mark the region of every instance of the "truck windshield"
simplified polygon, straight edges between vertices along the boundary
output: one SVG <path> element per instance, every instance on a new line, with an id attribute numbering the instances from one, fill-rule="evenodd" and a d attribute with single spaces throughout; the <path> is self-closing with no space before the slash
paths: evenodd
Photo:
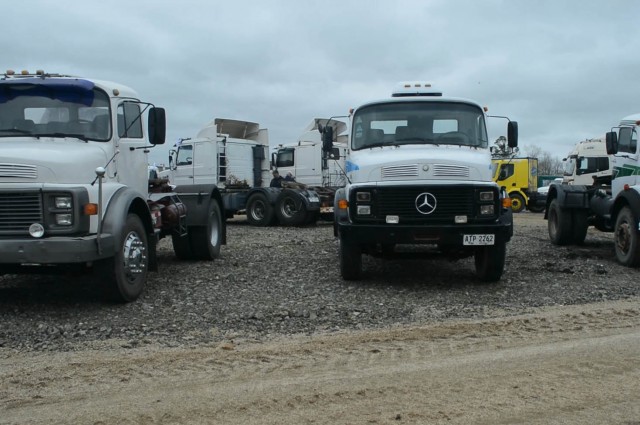
<path id="1" fill-rule="evenodd" d="M 69 137 L 84 140 L 108 141 L 111 137 L 111 125 L 108 95 L 84 81 L 85 84 L 72 83 L 68 84 L 48 84 L 39 81 L 32 84 L 19 80 L 15 83 L 4 81 L 0 85 L 0 137 L 30 136 L 37 137 Z"/>
<path id="2" fill-rule="evenodd" d="M 465 103 L 451 102 L 405 102 L 401 103 L 386 103 L 370 105 L 356 111 L 353 119 L 352 140 L 352 149 L 356 150 L 382 146 L 393 146 L 411 144 L 449 145 L 467 146 L 487 148 L 488 144 L 488 139 L 483 111 L 479 107 Z"/>

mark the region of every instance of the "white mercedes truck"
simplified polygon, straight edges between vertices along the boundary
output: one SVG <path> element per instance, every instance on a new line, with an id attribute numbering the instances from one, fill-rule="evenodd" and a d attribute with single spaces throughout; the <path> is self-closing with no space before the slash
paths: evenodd
<path id="1" fill-rule="evenodd" d="M 132 89 L 117 83 L 57 74 L 7 71 L 0 79 L 0 274 L 76 272 L 92 272 L 109 299 L 126 302 L 136 300 L 143 291 L 149 270 L 157 270 L 156 245 L 162 237 L 171 236 L 175 253 L 181 259 L 214 260 L 226 240 L 221 197 L 215 185 L 193 184 L 172 188 L 167 181 L 149 177 L 147 153 L 149 149 L 165 141 L 165 110 L 140 99 Z"/>
<path id="2" fill-rule="evenodd" d="M 404 245 L 420 245 L 419 255 L 438 254 L 453 259 L 474 256 L 477 276 L 483 281 L 498 281 L 502 275 L 505 263 L 506 245 L 513 233 L 512 211 L 509 198 L 504 189 L 492 180 L 491 156 L 486 125 L 487 116 L 484 108 L 473 101 L 445 97 L 428 83 L 408 82 L 399 85 L 390 98 L 366 103 L 352 111 L 349 144 L 346 159 L 346 186 L 337 191 L 335 199 L 335 233 L 339 240 L 340 269 L 343 279 L 350 280 L 362 278 L 362 254 L 386 256 L 416 255 Z M 508 121 L 507 138 L 510 147 L 517 147 L 517 122 Z M 327 131 L 324 145 L 328 150 L 331 146 L 332 131 Z"/>

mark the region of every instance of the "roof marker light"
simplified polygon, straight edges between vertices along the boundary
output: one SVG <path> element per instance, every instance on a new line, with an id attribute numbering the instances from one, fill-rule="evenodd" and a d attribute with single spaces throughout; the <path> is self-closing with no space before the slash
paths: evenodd
<path id="1" fill-rule="evenodd" d="M 28 70 L 22 70 L 21 73 L 23 75 L 29 75 L 29 74 Z"/>
<path id="2" fill-rule="evenodd" d="M 6 75 L 14 75 L 15 73 L 15 71 L 11 69 L 9 69 L 6 71 Z"/>

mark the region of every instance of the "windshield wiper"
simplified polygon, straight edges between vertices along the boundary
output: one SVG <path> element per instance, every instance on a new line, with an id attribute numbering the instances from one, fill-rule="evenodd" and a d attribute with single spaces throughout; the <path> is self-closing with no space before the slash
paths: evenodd
<path id="1" fill-rule="evenodd" d="M 33 131 L 22 129 L 7 128 L 5 129 L 0 129 L 0 132 L 13 132 L 30 135 L 35 136 L 32 132 Z"/>

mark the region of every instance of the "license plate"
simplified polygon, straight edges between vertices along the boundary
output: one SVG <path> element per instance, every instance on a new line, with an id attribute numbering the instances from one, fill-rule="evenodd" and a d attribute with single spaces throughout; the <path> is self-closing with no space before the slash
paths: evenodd
<path id="1" fill-rule="evenodd" d="M 471 234 L 469 235 L 463 235 L 463 245 L 494 245 L 495 241 L 495 234 Z"/>
<path id="2" fill-rule="evenodd" d="M 318 202 L 320 201 L 318 197 L 314 196 L 310 196 L 309 199 L 310 202 Z"/>

